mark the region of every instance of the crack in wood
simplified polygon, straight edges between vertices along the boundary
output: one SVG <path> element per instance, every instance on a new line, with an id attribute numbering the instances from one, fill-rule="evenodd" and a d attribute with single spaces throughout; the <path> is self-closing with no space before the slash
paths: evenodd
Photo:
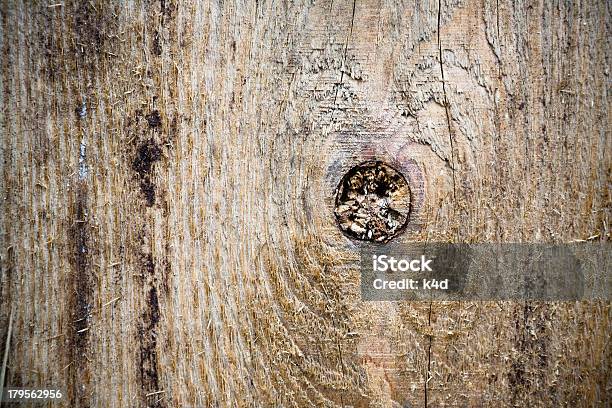
<path id="1" fill-rule="evenodd" d="M 346 58 L 348 50 L 348 46 L 350 41 L 352 37 L 356 6 L 356 0 L 353 0 L 352 13 L 351 21 L 348 35 L 345 44 L 341 68 L 341 75 L 340 79 L 339 84 L 336 85 L 336 90 L 334 98 L 333 106 L 337 109 L 337 104 L 336 102 L 338 94 L 339 88 L 342 86 L 344 77 Z"/>
<path id="2" fill-rule="evenodd" d="M 449 105 L 445 83 L 446 81 L 444 73 L 441 39 L 441 0 L 438 0 L 437 34 L 439 56 L 439 60 L 442 82 L 442 86 L 444 98 L 444 107 L 448 129 L 451 152 L 451 163 L 450 163 L 452 175 L 453 189 L 453 197 L 456 202 L 456 180 L 455 171 L 454 148 L 453 135 L 449 109 Z"/>

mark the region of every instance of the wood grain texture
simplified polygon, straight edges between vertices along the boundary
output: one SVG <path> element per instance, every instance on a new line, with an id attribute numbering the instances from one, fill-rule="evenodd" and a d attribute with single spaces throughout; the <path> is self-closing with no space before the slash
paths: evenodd
<path id="1" fill-rule="evenodd" d="M 610 304 L 605 302 L 547 303 L 503 302 L 420 303 L 360 302 L 358 246 L 339 232 L 333 215 L 334 189 L 345 171 L 359 162 L 379 157 L 403 171 L 413 188 L 414 207 L 410 225 L 399 241 L 530 242 L 567 242 L 578 239 L 609 239 L 611 150 L 609 104 L 610 3 L 605 1 L 402 1 L 398 0 L 113 2 L 3 2 L 0 8 L 1 100 L 0 337 L 5 345 L 10 311 L 14 318 L 6 381 L 11 386 L 59 386 L 68 391 L 64 406 L 246 407 L 603 406 L 610 403 Z"/>

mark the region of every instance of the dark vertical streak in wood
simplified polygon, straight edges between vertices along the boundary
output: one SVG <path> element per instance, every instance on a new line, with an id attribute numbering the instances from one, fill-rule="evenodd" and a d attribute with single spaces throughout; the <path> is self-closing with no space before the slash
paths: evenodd
<path id="1" fill-rule="evenodd" d="M 89 381 L 89 375 L 87 361 L 87 356 L 89 340 L 89 328 L 93 291 L 91 279 L 91 240 L 90 242 L 87 185 L 86 180 L 79 180 L 77 184 L 77 188 L 73 212 L 71 231 L 73 258 L 72 284 L 70 301 L 71 323 L 68 328 L 69 332 L 71 365 L 69 377 L 71 405 L 80 407 L 88 406 L 86 391 L 86 385 Z"/>

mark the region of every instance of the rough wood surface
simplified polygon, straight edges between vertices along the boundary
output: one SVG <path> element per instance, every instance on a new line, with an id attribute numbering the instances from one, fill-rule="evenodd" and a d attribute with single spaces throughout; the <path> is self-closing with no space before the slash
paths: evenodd
<path id="1" fill-rule="evenodd" d="M 363 303 L 359 298 L 358 244 L 347 239 L 335 225 L 333 191 L 345 171 L 361 161 L 380 158 L 403 170 L 414 190 L 411 224 L 399 240 L 537 242 L 609 238 L 611 150 L 609 104 L 610 3 L 606 1 L 365 1 L 109 2 L 96 1 L 6 1 L 0 6 L 1 100 L 0 339 L 5 344 L 10 312 L 14 315 L 6 383 L 12 386 L 59 386 L 68 391 L 65 406 L 339 407 L 498 406 L 604 406 L 610 403 L 610 304 L 605 302 L 549 303 L 500 302 L 424 303 Z"/>

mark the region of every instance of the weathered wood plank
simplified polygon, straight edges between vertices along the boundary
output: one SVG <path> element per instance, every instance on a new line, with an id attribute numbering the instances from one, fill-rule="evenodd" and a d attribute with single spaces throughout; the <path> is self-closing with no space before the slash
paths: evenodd
<path id="1" fill-rule="evenodd" d="M 346 170 L 361 161 L 381 157 L 403 171 L 414 189 L 412 223 L 398 241 L 561 242 L 588 238 L 609 239 L 611 145 L 608 115 L 610 10 L 606 2 L 454 1 L 174 2 L 6 2 L 0 8 L 2 159 L 0 163 L 1 220 L 0 341 L 5 338 L 10 310 L 15 314 L 7 372 L 7 386 L 59 386 L 68 391 L 65 406 L 532 406 L 602 406 L 609 401 L 609 303 L 369 303 L 360 301 L 357 245 L 339 232 L 333 215 L 334 189 Z"/>

